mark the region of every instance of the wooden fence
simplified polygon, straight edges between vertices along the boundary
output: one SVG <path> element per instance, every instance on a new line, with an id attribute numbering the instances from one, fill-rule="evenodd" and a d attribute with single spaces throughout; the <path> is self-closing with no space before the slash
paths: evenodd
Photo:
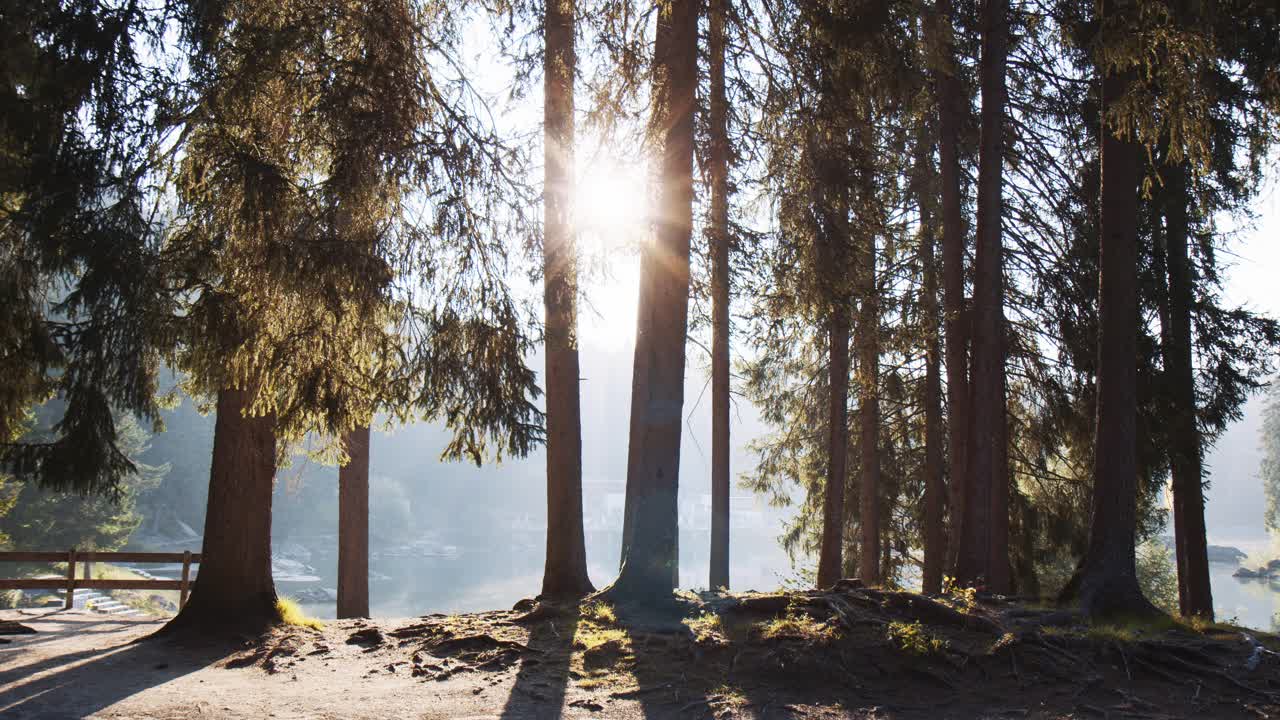
<path id="1" fill-rule="evenodd" d="M 184 606 L 189 594 L 191 565 L 200 563 L 202 554 L 189 552 L 175 553 L 111 552 L 78 551 L 74 549 L 64 552 L 0 552 L 0 562 L 67 563 L 66 578 L 0 578 L 0 590 L 17 589 L 44 589 L 49 590 L 66 589 L 65 608 L 69 609 L 73 606 L 74 592 L 77 588 L 103 590 L 133 589 L 140 590 L 178 590 L 180 594 L 179 608 Z M 141 563 L 182 563 L 181 580 L 126 579 L 122 580 L 92 579 L 92 566 L 95 561 Z M 76 566 L 84 563 L 84 577 L 76 578 Z"/>

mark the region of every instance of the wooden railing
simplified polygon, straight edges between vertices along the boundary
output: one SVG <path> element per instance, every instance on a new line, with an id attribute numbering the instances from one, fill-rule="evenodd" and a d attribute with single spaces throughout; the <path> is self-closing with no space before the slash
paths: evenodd
<path id="1" fill-rule="evenodd" d="M 149 590 L 179 590 L 179 607 L 184 606 L 189 594 L 191 565 L 201 563 L 201 554 L 188 552 L 174 553 L 115 552 L 78 551 L 74 549 L 64 552 L 0 552 L 0 562 L 67 563 L 66 578 L 0 578 L 0 590 L 17 589 L 44 589 L 49 590 L 66 589 L 65 608 L 69 609 L 73 607 L 74 592 L 77 588 L 113 590 L 124 589 Z M 181 579 L 177 580 L 126 579 L 120 580 L 92 579 L 92 566 L 95 561 L 141 563 L 182 563 Z M 76 566 L 84 563 L 84 577 L 76 578 Z"/>

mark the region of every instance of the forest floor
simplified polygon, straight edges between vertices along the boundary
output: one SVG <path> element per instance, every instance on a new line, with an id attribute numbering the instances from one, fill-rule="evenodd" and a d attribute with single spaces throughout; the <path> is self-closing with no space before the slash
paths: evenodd
<path id="1" fill-rule="evenodd" d="M 866 589 L 846 580 L 832 591 L 782 594 L 685 594 L 665 608 L 640 610 L 591 602 L 580 605 L 539 605 L 523 600 L 514 610 L 450 616 L 329 622 L 320 630 L 289 626 L 227 645 L 189 638 L 148 638 L 160 621 L 123 620 L 77 611 L 25 610 L 0 612 L 0 621 L 12 620 L 36 630 L 35 634 L 3 636 L 0 646 L 0 717 L 9 718 L 266 718 L 858 718 L 1280 718 L 1280 638 L 1224 626 L 1196 628 L 1170 623 L 1140 626 L 1088 626 L 1071 613 L 963 596 L 938 603 L 914 594 Z"/>

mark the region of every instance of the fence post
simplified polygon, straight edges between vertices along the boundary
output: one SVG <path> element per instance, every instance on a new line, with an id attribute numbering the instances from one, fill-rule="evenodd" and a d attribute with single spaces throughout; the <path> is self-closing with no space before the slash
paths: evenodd
<path id="1" fill-rule="evenodd" d="M 92 559 L 93 555 L 90 554 L 88 559 L 84 561 L 84 572 L 83 579 L 89 580 L 93 580 L 93 570 L 94 562 Z"/>
<path id="2" fill-rule="evenodd" d="M 183 565 L 181 575 L 180 598 L 179 607 L 180 611 L 185 605 L 189 594 L 189 583 L 191 559 L 192 552 L 188 551 L 184 551 L 183 558 Z"/>
<path id="3" fill-rule="evenodd" d="M 76 558 L 76 549 L 73 548 L 68 551 L 67 576 L 67 582 L 66 595 L 64 605 L 64 609 L 69 610 L 73 608 L 74 601 Z"/>

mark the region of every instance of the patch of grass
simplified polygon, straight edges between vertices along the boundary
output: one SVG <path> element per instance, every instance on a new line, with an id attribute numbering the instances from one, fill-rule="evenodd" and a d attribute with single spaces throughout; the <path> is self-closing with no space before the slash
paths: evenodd
<path id="1" fill-rule="evenodd" d="M 584 619 L 590 620 L 598 623 L 610 625 L 617 623 L 617 616 L 613 607 L 607 603 L 599 602 L 593 602 L 582 606 L 580 613 L 580 617 Z"/>
<path id="2" fill-rule="evenodd" d="M 838 629 L 824 622 L 820 622 L 806 614 L 790 609 L 787 614 L 762 623 L 760 627 L 761 636 L 766 639 L 778 639 L 789 638 L 806 640 L 810 642 L 825 643 L 837 639 L 839 635 Z"/>
<path id="3" fill-rule="evenodd" d="M 912 655 L 923 656 L 943 653 L 949 646 L 948 641 L 930 633 L 918 620 L 910 623 L 896 621 L 888 623 L 887 634 L 889 640 L 902 651 Z"/>
<path id="4" fill-rule="evenodd" d="M 299 627 L 303 627 L 322 631 L 324 625 L 320 620 L 307 616 L 295 599 L 284 596 L 279 596 L 276 602 L 276 608 L 285 624 Z"/>
<path id="5" fill-rule="evenodd" d="M 710 612 L 705 612 L 697 617 L 683 619 L 683 624 L 688 627 L 697 642 L 710 642 L 725 636 L 724 629 L 720 615 Z"/>
<path id="6" fill-rule="evenodd" d="M 748 698 L 744 695 L 740 689 L 726 685 L 722 685 L 712 690 L 713 704 L 723 709 L 740 709 L 745 707 L 750 704 Z"/>
<path id="7" fill-rule="evenodd" d="M 575 631 L 574 638 L 574 647 L 583 650 L 589 650 L 613 641 L 617 642 L 624 647 L 629 647 L 630 639 L 626 632 L 620 629 L 612 628 L 603 628 L 589 623 L 580 623 Z"/>

